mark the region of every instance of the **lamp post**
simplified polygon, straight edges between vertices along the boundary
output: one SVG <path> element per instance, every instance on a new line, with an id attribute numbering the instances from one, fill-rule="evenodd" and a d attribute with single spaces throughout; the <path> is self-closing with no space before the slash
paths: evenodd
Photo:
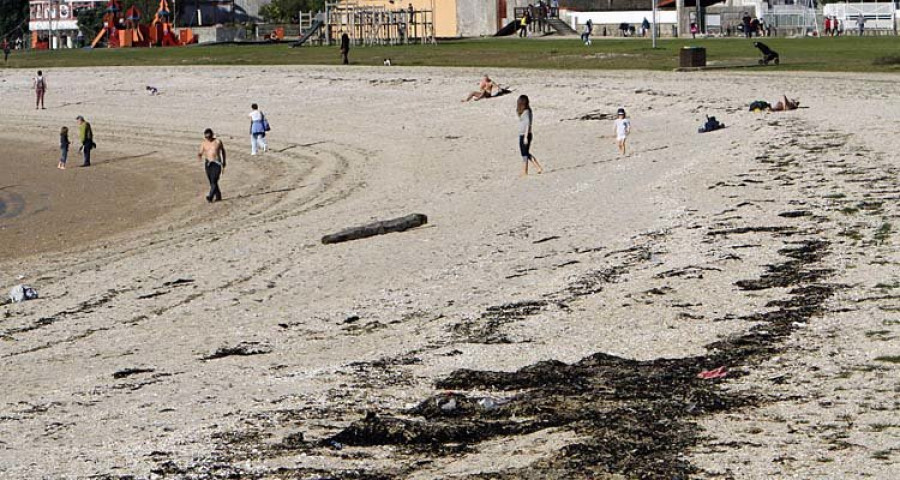
<path id="1" fill-rule="evenodd" d="M 657 12 L 658 4 L 657 0 L 652 0 L 652 16 L 653 20 L 651 28 L 652 48 L 655 49 L 657 48 Z"/>
<path id="2" fill-rule="evenodd" d="M 48 4 L 47 14 L 48 22 L 48 28 L 49 32 L 48 37 L 48 50 L 53 51 L 53 4 L 52 0 L 50 0 Z"/>

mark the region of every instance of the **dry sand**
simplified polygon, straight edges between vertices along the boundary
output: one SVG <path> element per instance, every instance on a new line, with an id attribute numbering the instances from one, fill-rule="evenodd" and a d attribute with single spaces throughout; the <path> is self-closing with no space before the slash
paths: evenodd
<path id="1" fill-rule="evenodd" d="M 0 288 L 26 282 L 40 290 L 39 300 L 0 307 L 0 477 L 14 478 L 605 478 L 896 478 L 900 455 L 898 401 L 896 204 L 898 87 L 892 76 L 699 74 L 496 71 L 491 76 L 515 89 L 514 95 L 461 105 L 482 72 L 458 69 L 237 67 L 233 68 L 116 68 L 49 71 L 48 111 L 31 111 L 27 71 L 0 71 L 0 140 L 41 145 L 40 169 L 52 164 L 58 128 L 80 113 L 91 120 L 104 157 L 95 170 L 35 173 L 31 178 L 68 186 L 37 186 L 34 196 L 64 188 L 82 200 L 94 195 L 129 212 L 151 208 L 129 228 L 99 204 L 88 229 L 94 248 L 69 250 L 71 242 L 36 242 L 30 257 L 3 242 Z M 222 183 L 225 201 L 207 206 L 203 172 L 194 155 L 203 127 L 217 129 L 232 155 Z M 416 212 L 429 215 L 430 223 L 420 229 L 336 245 L 320 245 L 320 236 L 351 226 Z M 535 111 L 535 153 L 547 169 L 543 175 L 520 179 L 516 145 L 515 96 L 528 93 Z M 250 158 L 246 116 L 250 102 L 258 102 L 272 124 L 269 154 Z M 629 109 L 634 127 L 627 158 L 617 158 L 610 120 L 579 120 L 587 114 L 613 113 L 620 104 Z M 806 109 L 778 114 L 750 114 L 744 107 L 755 98 L 772 101 L 782 92 L 799 96 Z M 723 380 L 698 380 L 695 373 L 722 363 L 731 371 Z M 705 113 L 717 116 L 729 128 L 698 136 Z M 488 410 L 472 403 L 484 395 L 513 401 Z M 546 360 L 574 363 L 573 367 L 547 362 L 507 376 L 457 370 L 512 372 Z M 30 207 L 31 228 L 51 230 Z M 146 83 L 161 87 L 159 98 L 143 94 Z M 20 183 L 4 169 L 0 187 Z M 0 228 L 13 228 L 17 219 L 2 218 Z"/>

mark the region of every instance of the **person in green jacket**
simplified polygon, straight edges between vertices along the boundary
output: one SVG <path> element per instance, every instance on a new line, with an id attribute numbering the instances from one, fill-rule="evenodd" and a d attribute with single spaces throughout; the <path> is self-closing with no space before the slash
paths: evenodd
<path id="1" fill-rule="evenodd" d="M 82 167 L 86 167 L 90 166 L 90 152 L 96 146 L 93 141 L 93 135 L 90 123 L 85 120 L 83 116 L 80 115 L 76 117 L 79 128 L 79 138 L 82 144 L 80 148 L 83 154 L 83 162 Z"/>

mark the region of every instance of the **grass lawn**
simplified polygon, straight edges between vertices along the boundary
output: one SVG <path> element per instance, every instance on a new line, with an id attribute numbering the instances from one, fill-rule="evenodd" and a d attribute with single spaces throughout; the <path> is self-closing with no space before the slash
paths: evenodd
<path id="1" fill-rule="evenodd" d="M 650 39 L 595 39 L 592 46 L 586 47 L 576 38 L 544 39 L 488 38 L 442 42 L 437 45 L 419 45 L 388 47 L 353 47 L 350 56 L 352 65 L 381 65 L 383 58 L 390 57 L 395 66 L 411 66 L 520 67 L 554 69 L 624 69 L 671 70 L 677 66 L 679 49 L 685 46 L 706 47 L 709 65 L 754 65 L 760 56 L 749 40 L 733 38 L 725 39 L 661 39 L 657 49 L 652 49 Z M 185 65 L 336 65 L 341 61 L 337 47 L 313 47 L 291 48 L 285 44 L 275 45 L 233 45 L 154 48 L 41 51 L 22 53 L 13 52 L 7 66 L 32 69 L 56 67 Z M 767 71 L 784 70 L 871 72 L 900 72 L 900 37 L 877 37 L 804 38 L 800 39 L 773 38 L 762 40 L 781 55 L 781 65 L 767 67 Z"/>

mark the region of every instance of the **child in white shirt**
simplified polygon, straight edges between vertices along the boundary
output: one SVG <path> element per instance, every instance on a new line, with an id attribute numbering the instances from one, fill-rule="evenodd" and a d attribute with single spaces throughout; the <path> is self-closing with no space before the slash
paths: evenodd
<path id="1" fill-rule="evenodd" d="M 626 113 L 624 108 L 619 108 L 617 114 L 618 117 L 615 121 L 616 142 L 621 155 L 625 155 L 626 151 L 626 141 L 627 137 L 630 132 L 631 124 L 630 120 L 626 118 Z"/>

